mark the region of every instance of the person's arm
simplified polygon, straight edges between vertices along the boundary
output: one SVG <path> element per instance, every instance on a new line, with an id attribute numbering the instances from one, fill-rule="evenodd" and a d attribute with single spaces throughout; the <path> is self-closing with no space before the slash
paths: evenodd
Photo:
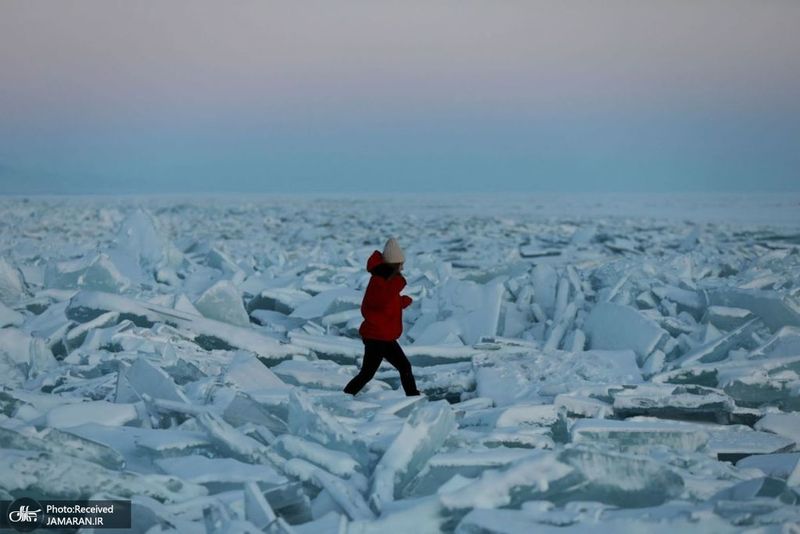
<path id="1" fill-rule="evenodd" d="M 388 281 L 391 285 L 391 290 L 399 293 L 407 284 L 406 280 L 402 275 L 398 273 Z M 401 299 L 401 308 L 404 309 L 410 305 L 413 301 L 410 296 L 404 295 L 400 295 Z"/>

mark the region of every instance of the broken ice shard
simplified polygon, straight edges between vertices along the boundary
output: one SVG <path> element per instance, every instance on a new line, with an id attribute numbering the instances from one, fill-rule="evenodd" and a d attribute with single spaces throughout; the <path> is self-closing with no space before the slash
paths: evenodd
<path id="1" fill-rule="evenodd" d="M 351 454 L 356 459 L 363 462 L 368 459 L 366 444 L 358 438 L 356 434 L 337 420 L 335 416 L 322 406 L 315 404 L 309 396 L 297 389 L 293 389 L 290 394 L 289 401 L 288 423 L 290 432 L 295 435 L 313 440 L 329 448 Z"/>
<path id="2" fill-rule="evenodd" d="M 24 451 L 17 449 L 4 449 L 0 457 L 0 470 L 4 475 L 0 480 L 0 489 L 15 493 L 23 493 L 34 498 L 86 499 L 94 493 L 102 490 L 111 492 L 123 498 L 135 495 L 147 495 L 164 502 L 181 502 L 198 496 L 207 495 L 207 490 L 202 486 L 184 481 L 171 476 L 155 474 L 141 474 L 128 471 L 109 470 L 91 462 L 61 454 L 38 451 Z"/>
<path id="3" fill-rule="evenodd" d="M 239 348 L 251 351 L 265 360 L 277 362 L 297 354 L 303 354 L 307 351 L 299 347 L 284 343 L 264 335 L 253 329 L 229 324 L 173 309 L 108 293 L 89 291 L 79 291 L 70 301 L 66 311 L 67 317 L 81 323 L 86 322 L 108 311 L 118 311 L 122 319 L 126 318 L 143 327 L 150 327 L 157 322 L 161 322 L 179 327 L 195 334 L 195 341 L 208 348 L 232 349 Z"/>
<path id="4" fill-rule="evenodd" d="M 724 423 L 728 421 L 736 408 L 734 401 L 721 390 L 697 385 L 676 385 L 642 384 L 634 387 L 628 387 L 614 393 L 613 408 L 614 414 L 622 418 L 640 415 L 647 415 L 664 418 L 702 420 Z"/>
<path id="5" fill-rule="evenodd" d="M 610 302 L 601 302 L 593 307 L 584 324 L 584 330 L 588 336 L 589 346 L 593 349 L 629 349 L 634 350 L 641 361 L 656 348 L 668 335 L 659 325 L 632 307 Z"/>
<path id="6" fill-rule="evenodd" d="M 578 443 L 587 442 L 612 446 L 615 450 L 645 453 L 654 446 L 661 445 L 684 451 L 696 451 L 705 446 L 709 439 L 709 435 L 696 428 L 689 428 L 670 421 L 623 421 L 604 419 L 580 419 L 574 423 L 570 430 L 573 442 Z"/>
<path id="7" fill-rule="evenodd" d="M 555 454 L 542 451 L 534 451 L 534 453 L 524 457 L 501 469 L 493 469 L 484 471 L 479 478 L 472 483 L 453 491 L 441 493 L 440 500 L 446 509 L 453 510 L 467 510 L 471 508 L 484 508 L 517 507 L 526 500 L 536 499 L 556 489 L 572 487 L 578 479 L 575 468 L 558 460 Z"/>
<path id="8" fill-rule="evenodd" d="M 436 452 L 450 433 L 455 427 L 455 416 L 447 401 L 437 401 L 432 403 L 416 405 L 397 436 L 381 458 L 374 470 L 372 490 L 370 501 L 377 510 L 381 510 L 386 503 L 394 500 L 423 466 Z"/>
<path id="9" fill-rule="evenodd" d="M 241 293 L 235 285 L 229 280 L 220 280 L 204 291 L 194 303 L 194 307 L 204 316 L 208 318 L 239 326 L 249 326 L 250 322 L 249 317 L 244 307 Z"/>

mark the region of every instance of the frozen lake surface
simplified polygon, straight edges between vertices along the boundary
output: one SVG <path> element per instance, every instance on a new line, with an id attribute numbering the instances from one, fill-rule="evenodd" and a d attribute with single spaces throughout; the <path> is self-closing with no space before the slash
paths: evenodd
<path id="1" fill-rule="evenodd" d="M 800 521 L 800 194 L 533 194 L 492 195 L 258 195 L 123 197 L 1 197 L 0 215 L 0 499 L 126 498 L 133 503 L 133 532 L 460 533 L 600 532 L 794 532 Z M 386 364 L 355 399 L 341 391 L 361 363 L 360 304 L 367 281 L 366 258 L 394 235 L 406 252 L 406 293 L 415 300 L 405 311 L 401 344 L 412 363 L 422 397 L 404 397 L 396 370 Z"/>

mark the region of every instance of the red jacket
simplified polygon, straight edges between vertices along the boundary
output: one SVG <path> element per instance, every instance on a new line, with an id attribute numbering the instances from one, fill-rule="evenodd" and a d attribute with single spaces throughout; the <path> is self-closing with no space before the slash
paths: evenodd
<path id="1" fill-rule="evenodd" d="M 361 306 L 361 312 L 364 318 L 358 332 L 364 338 L 391 341 L 396 340 L 402 334 L 402 310 L 412 303 L 412 299 L 405 295 L 400 295 L 400 291 L 406 286 L 406 279 L 399 273 L 387 279 L 375 274 L 372 275 L 367 287 Z M 375 250 L 367 261 L 367 270 L 371 272 L 374 268 L 383 263 L 383 258 L 381 252 Z"/>

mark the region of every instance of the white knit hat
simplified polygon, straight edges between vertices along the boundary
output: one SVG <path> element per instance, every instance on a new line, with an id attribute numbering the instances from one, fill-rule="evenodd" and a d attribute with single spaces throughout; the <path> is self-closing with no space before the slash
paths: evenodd
<path id="1" fill-rule="evenodd" d="M 389 238 L 385 245 L 382 255 L 385 262 L 388 263 L 401 263 L 405 261 L 404 253 L 397 241 L 393 238 Z"/>

